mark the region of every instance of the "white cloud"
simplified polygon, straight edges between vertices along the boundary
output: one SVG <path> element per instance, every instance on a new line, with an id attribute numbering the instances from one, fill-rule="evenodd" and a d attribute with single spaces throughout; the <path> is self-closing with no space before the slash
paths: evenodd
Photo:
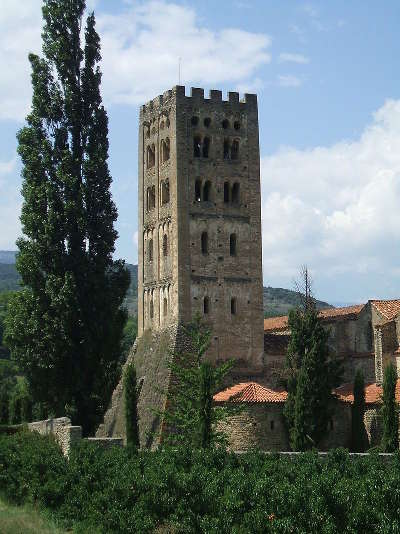
<path id="1" fill-rule="evenodd" d="M 30 73 L 30 66 L 28 60 L 28 52 L 39 53 L 41 45 L 41 3 L 37 0 L 25 0 L 21 2 L 13 0 L 2 0 L 0 12 L 0 67 L 1 73 L 0 96 L 0 119 L 11 119 L 22 120 L 28 111 L 31 96 Z"/>
<path id="2" fill-rule="evenodd" d="M 400 243 L 400 121 L 400 100 L 388 100 L 373 116 L 371 124 L 367 126 L 359 140 L 341 142 L 329 147 L 321 147 L 305 150 L 283 147 L 276 154 L 262 159 L 263 231 L 264 271 L 267 280 L 276 277 L 291 278 L 297 274 L 299 265 L 306 263 L 314 270 L 317 278 L 357 275 L 370 277 L 379 276 L 396 287 L 392 277 L 399 277 Z"/>
<path id="3" fill-rule="evenodd" d="M 277 80 L 278 85 L 282 87 L 298 87 L 302 85 L 302 80 L 297 77 L 293 75 L 278 75 Z"/>
<path id="4" fill-rule="evenodd" d="M 96 14 L 98 28 L 101 38 L 103 61 L 103 94 L 107 102 L 134 104 L 141 103 L 178 83 L 178 57 L 182 62 L 182 84 L 207 85 L 228 82 L 252 86 L 257 68 L 270 60 L 269 47 L 272 39 L 266 34 L 248 32 L 237 28 L 223 28 L 217 31 L 211 30 L 200 23 L 195 10 L 189 7 L 161 0 L 142 3 L 128 2 L 123 11 L 116 15 Z M 27 57 L 30 51 L 41 53 L 41 2 L 37 0 L 25 0 L 21 2 L 13 0 L 2 0 L 0 15 L 0 63 L 2 82 L 0 86 L 0 119 L 23 120 L 29 109 L 31 96 L 30 67 Z M 93 10 L 98 0 L 90 0 L 88 7 Z"/>
<path id="5" fill-rule="evenodd" d="M 265 34 L 252 33 L 234 28 L 224 28 L 216 32 L 200 25 L 195 10 L 186 6 L 160 1 L 152 1 L 145 4 L 137 5 L 117 15 L 98 15 L 98 26 L 102 38 L 104 75 L 103 88 L 108 101 L 135 104 L 142 102 L 178 83 L 178 59 L 181 58 L 182 85 L 207 85 L 228 82 L 246 83 L 250 84 L 257 68 L 261 65 L 270 61 L 268 49 L 272 40 Z"/>
<path id="6" fill-rule="evenodd" d="M 301 64 L 306 64 L 310 62 L 309 58 L 301 54 L 287 53 L 283 53 L 279 54 L 278 62 L 282 63 L 285 62 L 289 62 Z"/>
<path id="7" fill-rule="evenodd" d="M 15 249 L 15 241 L 20 234 L 20 226 L 19 217 L 21 206 L 21 197 L 14 183 L 13 183 L 16 165 L 16 157 L 8 161 L 0 162 L 0 245 L 0 249 Z"/>

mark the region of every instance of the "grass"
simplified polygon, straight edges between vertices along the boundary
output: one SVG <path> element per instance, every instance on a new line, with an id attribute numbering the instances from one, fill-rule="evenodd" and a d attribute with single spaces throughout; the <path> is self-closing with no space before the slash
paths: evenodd
<path id="1" fill-rule="evenodd" d="M 48 519 L 32 507 L 28 506 L 13 506 L 0 499 L 0 530 L 1 534 L 66 534 L 66 532 L 59 529 Z"/>

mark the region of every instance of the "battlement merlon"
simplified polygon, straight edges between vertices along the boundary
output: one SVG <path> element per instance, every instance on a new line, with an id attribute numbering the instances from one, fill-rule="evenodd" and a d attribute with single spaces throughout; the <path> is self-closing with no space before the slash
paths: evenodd
<path id="1" fill-rule="evenodd" d="M 209 92 L 209 97 L 205 98 L 203 88 L 197 88 L 191 87 L 190 96 L 186 96 L 185 91 L 185 86 L 178 85 L 158 96 L 140 107 L 140 117 L 142 117 L 149 113 L 153 113 L 159 110 L 162 112 L 162 107 L 169 102 L 174 100 L 178 101 L 182 99 L 186 101 L 190 99 L 200 104 L 210 102 L 233 105 L 238 106 L 242 109 L 248 108 L 253 110 L 257 110 L 257 95 L 253 94 L 245 93 L 243 98 L 241 100 L 238 92 L 228 92 L 228 99 L 224 100 L 222 97 L 222 91 L 211 89 Z"/>

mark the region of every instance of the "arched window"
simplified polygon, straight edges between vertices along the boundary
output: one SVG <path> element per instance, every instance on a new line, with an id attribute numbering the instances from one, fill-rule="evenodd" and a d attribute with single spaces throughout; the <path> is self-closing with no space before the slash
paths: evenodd
<path id="1" fill-rule="evenodd" d="M 167 139 L 161 141 L 161 153 L 162 161 L 163 163 L 168 160 L 169 160 L 170 154 L 170 142 L 169 138 L 165 138 Z"/>
<path id="2" fill-rule="evenodd" d="M 203 201 L 207 201 L 205 202 L 211 201 L 211 183 L 210 181 L 206 181 L 205 185 L 204 183 L 203 194 Z"/>
<path id="3" fill-rule="evenodd" d="M 229 203 L 230 197 L 230 186 L 229 182 L 225 182 L 224 185 L 224 203 Z"/>
<path id="4" fill-rule="evenodd" d="M 270 423 L 270 429 L 273 430 L 274 430 L 274 420 L 271 420 Z"/>
<path id="5" fill-rule="evenodd" d="M 151 262 L 153 261 L 153 239 L 150 239 L 148 245 L 148 261 Z"/>
<path id="6" fill-rule="evenodd" d="M 239 142 L 236 138 L 234 141 L 233 139 L 231 150 L 231 159 L 233 160 L 237 160 L 239 156 Z"/>
<path id="7" fill-rule="evenodd" d="M 232 193 L 232 203 L 238 204 L 240 200 L 240 184 L 237 182 L 233 184 Z"/>
<path id="8" fill-rule="evenodd" d="M 153 319 L 154 315 L 154 311 L 153 294 L 153 290 L 151 293 L 149 305 L 149 311 L 150 319 Z"/>
<path id="9" fill-rule="evenodd" d="M 151 147 L 150 144 L 147 148 L 147 167 L 148 169 L 153 167 L 155 164 L 155 146 L 154 143 Z"/>
<path id="10" fill-rule="evenodd" d="M 224 139 L 223 152 L 223 158 L 225 159 L 229 159 L 230 155 L 230 146 L 229 139 Z"/>
<path id="11" fill-rule="evenodd" d="M 147 188 L 146 197 L 146 205 L 147 211 L 150 211 L 155 208 L 155 186 L 152 186 Z"/>
<path id="12" fill-rule="evenodd" d="M 235 297 L 231 298 L 231 314 L 234 315 L 236 314 L 237 310 L 237 302 Z"/>
<path id="13" fill-rule="evenodd" d="M 231 234 L 230 237 L 230 256 L 236 256 L 237 250 L 237 241 L 236 234 Z"/>
<path id="14" fill-rule="evenodd" d="M 145 126 L 145 136 L 146 138 L 150 138 L 150 126 Z"/>
<path id="15" fill-rule="evenodd" d="M 201 182 L 200 180 L 196 180 L 195 185 L 195 200 L 198 202 L 202 201 L 201 200 Z"/>
<path id="16" fill-rule="evenodd" d="M 170 199 L 169 181 L 167 180 L 161 182 L 161 204 L 163 205 L 169 203 Z"/>
<path id="17" fill-rule="evenodd" d="M 226 119 L 225 118 L 222 122 L 222 126 L 224 130 L 225 129 L 229 128 L 229 121 Z"/>
<path id="18" fill-rule="evenodd" d="M 208 252 L 208 236 L 207 232 L 203 232 L 201 235 L 201 250 L 202 254 L 207 254 Z"/>
<path id="19" fill-rule="evenodd" d="M 203 141 L 203 143 L 202 154 L 204 158 L 208 158 L 209 157 L 210 139 L 209 137 L 205 137 Z"/>
<path id="20" fill-rule="evenodd" d="M 211 124 L 211 118 L 207 117 L 208 118 L 205 118 L 203 122 L 205 127 L 209 128 Z"/>
<path id="21" fill-rule="evenodd" d="M 203 312 L 204 314 L 208 314 L 209 312 L 209 308 L 210 304 L 209 297 L 207 296 L 205 296 L 203 302 Z"/>
<path id="22" fill-rule="evenodd" d="M 197 116 L 193 116 L 191 119 L 191 125 L 193 126 L 197 126 L 199 121 L 199 118 Z"/>
<path id="23" fill-rule="evenodd" d="M 164 317 L 167 316 L 168 308 L 168 302 L 166 297 L 164 297 L 163 302 L 163 313 Z"/>
<path id="24" fill-rule="evenodd" d="M 201 139 L 199 136 L 195 136 L 193 142 L 193 153 L 194 157 L 200 157 L 201 155 Z"/>
<path id="25" fill-rule="evenodd" d="M 163 256 L 168 256 L 168 238 L 167 234 L 164 234 L 163 237 Z"/>

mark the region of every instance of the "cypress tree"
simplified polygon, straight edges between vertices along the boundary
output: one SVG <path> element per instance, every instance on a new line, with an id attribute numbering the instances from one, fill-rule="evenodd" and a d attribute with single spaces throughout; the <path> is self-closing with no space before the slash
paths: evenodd
<path id="1" fill-rule="evenodd" d="M 399 446 L 398 434 L 399 428 L 399 411 L 395 396 L 397 380 L 397 374 L 394 366 L 391 362 L 385 369 L 384 375 L 382 400 L 383 400 L 382 412 L 383 420 L 383 432 L 381 444 L 381 447 L 384 452 L 395 452 Z"/>
<path id="2" fill-rule="evenodd" d="M 313 447 L 317 447 L 325 434 L 333 412 L 334 399 L 331 390 L 339 384 L 342 371 L 340 362 L 336 359 L 330 357 L 328 344 L 329 332 L 323 328 L 314 300 L 311 295 L 308 273 L 305 268 L 304 274 L 305 278 L 304 303 L 302 308 L 291 310 L 288 323 L 291 333 L 286 359 L 286 383 L 288 394 L 284 412 L 289 434 L 290 443 L 293 450 L 303 450 Z"/>
<path id="3" fill-rule="evenodd" d="M 129 274 L 121 261 L 113 261 L 114 245 L 117 235 L 114 228 L 117 212 L 110 193 L 111 178 L 108 168 L 108 120 L 100 95 L 100 43 L 93 13 L 87 17 L 83 49 L 81 43 L 81 28 L 85 7 L 85 0 L 44 0 L 43 58 L 30 53 L 33 92 L 32 105 L 26 124 L 18 134 L 18 151 L 23 163 L 23 204 L 21 218 L 24 237 L 18 240 L 17 268 L 22 278 L 23 288 L 11 301 L 6 322 L 6 341 L 29 383 L 34 400 L 43 404 L 54 415 L 70 415 L 75 423 L 82 425 L 85 433 L 93 432 L 106 406 L 120 371 L 118 363 L 122 332 L 127 317 L 121 306 L 129 281 Z"/>
<path id="4" fill-rule="evenodd" d="M 225 443 L 225 437 L 216 428 L 216 424 L 227 416 L 229 412 L 225 407 L 213 407 L 213 395 L 217 392 L 233 365 L 231 360 L 215 366 L 203 359 L 210 344 L 211 331 L 197 316 L 186 330 L 188 352 L 173 355 L 170 364 L 173 381 L 172 391 L 168 391 L 169 397 L 166 411 L 158 414 L 164 419 L 168 432 L 165 442 L 171 445 L 184 445 L 197 448 L 207 448 L 217 443 L 221 444 Z"/>
<path id="5" fill-rule="evenodd" d="M 353 390 L 354 401 L 352 407 L 351 444 L 351 448 L 352 452 L 364 452 L 366 445 L 366 432 L 364 424 L 365 398 L 364 379 L 362 371 L 358 369 L 355 376 Z"/>
<path id="6" fill-rule="evenodd" d="M 125 371 L 124 382 L 125 412 L 126 431 L 127 447 L 134 451 L 138 450 L 140 446 L 138 423 L 138 413 L 137 408 L 138 396 L 136 372 L 133 362 L 127 366 Z"/>

